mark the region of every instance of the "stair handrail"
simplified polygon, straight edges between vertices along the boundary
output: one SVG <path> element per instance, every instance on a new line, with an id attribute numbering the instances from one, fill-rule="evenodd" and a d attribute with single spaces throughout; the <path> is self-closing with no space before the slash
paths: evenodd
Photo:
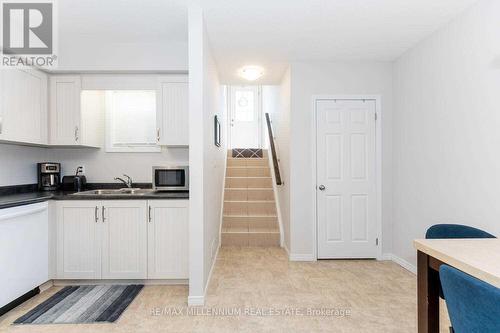
<path id="1" fill-rule="evenodd" d="M 266 120 L 268 131 L 270 147 L 272 158 L 273 165 L 275 176 L 276 181 L 276 185 L 283 185 L 284 183 L 282 180 L 280 171 L 279 160 L 277 153 L 277 146 L 273 132 L 272 124 L 269 113 L 265 113 Z"/>

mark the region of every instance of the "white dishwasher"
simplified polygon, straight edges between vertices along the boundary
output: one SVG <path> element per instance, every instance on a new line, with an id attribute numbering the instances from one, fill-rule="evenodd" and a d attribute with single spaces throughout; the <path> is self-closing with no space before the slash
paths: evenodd
<path id="1" fill-rule="evenodd" d="M 42 202 L 28 205 L 9 208 L 0 209 L 0 308 L 44 283 L 49 280 L 48 275 L 48 202 Z"/>

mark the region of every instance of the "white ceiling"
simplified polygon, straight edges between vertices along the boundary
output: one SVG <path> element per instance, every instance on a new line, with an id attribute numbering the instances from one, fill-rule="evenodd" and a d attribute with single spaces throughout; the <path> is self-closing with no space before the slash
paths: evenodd
<path id="1" fill-rule="evenodd" d="M 223 83 L 236 83 L 242 82 L 236 73 L 241 66 L 250 64 L 264 66 L 265 74 L 259 83 L 279 83 L 288 63 L 295 61 L 373 60 L 392 61 L 421 40 L 443 25 L 477 0 L 198 0 L 203 7 L 207 28 L 213 51 Z M 80 40 L 86 40 L 85 48 L 93 46 L 87 42 L 95 39 L 96 48 L 105 43 L 116 44 L 147 45 L 156 58 L 169 49 L 164 43 L 187 42 L 187 12 L 188 0 L 60 0 L 58 6 L 60 48 L 71 47 Z"/>
<path id="2" fill-rule="evenodd" d="M 186 0 L 59 0 L 57 4 L 60 37 L 76 38 L 80 36 L 93 37 L 100 41 L 105 40 L 112 43 L 136 43 L 140 44 L 153 42 L 160 43 L 164 41 L 187 41 L 187 7 Z"/>
<path id="3" fill-rule="evenodd" d="M 57 0 L 58 22 L 58 67 L 54 71 L 70 72 L 77 71 L 186 71 L 188 66 L 187 0 Z"/>
<path id="4" fill-rule="evenodd" d="M 260 65 L 266 69 L 266 75 L 261 79 L 261 83 L 276 83 L 280 81 L 288 62 L 306 60 L 316 60 L 321 61 L 365 59 L 371 60 L 392 61 L 427 36 L 457 15 L 477 0 L 204 0 L 202 3 L 208 32 L 222 81 L 226 83 L 242 82 L 236 74 L 237 69 L 246 64 Z"/>

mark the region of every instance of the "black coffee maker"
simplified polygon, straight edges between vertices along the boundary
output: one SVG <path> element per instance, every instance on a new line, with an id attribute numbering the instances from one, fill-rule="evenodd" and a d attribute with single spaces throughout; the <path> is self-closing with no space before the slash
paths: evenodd
<path id="1" fill-rule="evenodd" d="M 59 187 L 61 174 L 60 163 L 43 162 L 45 163 L 37 163 L 38 179 L 38 190 L 43 191 L 56 191 Z"/>

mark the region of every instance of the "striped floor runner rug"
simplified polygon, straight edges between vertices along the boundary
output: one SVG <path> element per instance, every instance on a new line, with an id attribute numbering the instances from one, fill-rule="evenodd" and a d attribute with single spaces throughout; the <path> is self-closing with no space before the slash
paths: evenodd
<path id="1" fill-rule="evenodd" d="M 115 322 L 135 298 L 144 286 L 142 285 L 103 285 L 101 286 L 71 286 L 63 288 L 51 297 L 15 321 L 14 324 L 44 324 L 65 323 L 69 324 L 80 323 L 107 322 Z"/>

